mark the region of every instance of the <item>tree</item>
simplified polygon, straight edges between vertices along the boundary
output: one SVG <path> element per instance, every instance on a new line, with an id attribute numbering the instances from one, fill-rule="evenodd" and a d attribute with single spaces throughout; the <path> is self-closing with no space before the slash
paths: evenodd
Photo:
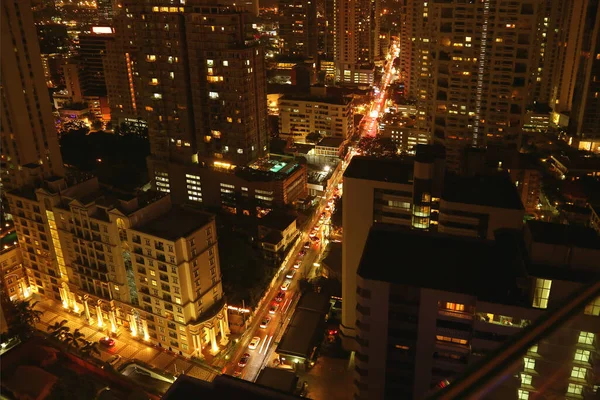
<path id="1" fill-rule="evenodd" d="M 95 119 L 91 124 L 91 125 L 94 130 L 98 130 L 102 129 L 103 125 L 102 121 Z"/>
<path id="2" fill-rule="evenodd" d="M 68 346 L 72 346 L 77 350 L 79 350 L 80 346 L 80 344 L 84 342 L 84 339 L 85 335 L 78 330 L 80 329 L 77 329 L 72 333 L 69 332 L 65 333 L 65 342 Z"/>
<path id="3" fill-rule="evenodd" d="M 59 322 L 56 322 L 48 327 L 47 330 L 52 333 L 50 333 L 50 336 L 54 338 L 59 338 L 64 334 L 69 331 L 69 327 L 65 326 L 68 321 L 67 320 L 63 320 Z"/>
<path id="4" fill-rule="evenodd" d="M 306 137 L 306 141 L 314 143 L 318 143 L 321 140 L 322 136 L 320 133 L 316 132 L 310 132 Z"/>
<path id="5" fill-rule="evenodd" d="M 14 333 L 19 335 L 23 339 L 30 337 L 35 328 L 35 323 L 39 322 L 43 312 L 39 310 L 35 310 L 35 307 L 39 302 L 30 303 L 29 300 L 13 302 L 14 306 L 14 311 L 16 316 L 13 328 Z"/>
<path id="6" fill-rule="evenodd" d="M 84 345 L 81 349 L 81 354 L 86 356 L 90 356 L 93 354 L 100 356 L 101 352 L 100 354 L 99 346 L 98 342 L 84 341 Z"/>

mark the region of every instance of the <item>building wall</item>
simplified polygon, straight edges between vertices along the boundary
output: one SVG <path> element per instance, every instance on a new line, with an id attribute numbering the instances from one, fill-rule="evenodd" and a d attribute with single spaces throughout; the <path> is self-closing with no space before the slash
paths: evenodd
<path id="1" fill-rule="evenodd" d="M 37 164 L 45 177 L 62 174 L 64 167 L 58 143 L 55 125 L 51 110 L 50 100 L 44 74 L 37 35 L 34 25 L 30 1 L 9 0 L 2 3 L 1 16 L 2 60 L 1 97 L 2 108 L 1 112 L 2 154 L 2 184 L 5 189 L 13 188 L 26 182 L 28 178 L 23 167 L 28 164 Z"/>
<path id="2" fill-rule="evenodd" d="M 315 132 L 319 133 L 324 136 L 341 137 L 345 139 L 353 135 L 354 131 L 353 109 L 351 103 L 343 105 L 330 103 L 324 100 L 323 102 L 281 98 L 279 101 L 279 130 L 281 137 L 290 137 L 297 142 L 305 142 L 308 134 Z"/>
<path id="3" fill-rule="evenodd" d="M 23 267 L 20 247 L 16 246 L 11 248 L 5 249 L 0 252 L 0 267 L 2 271 L 3 284 L 7 294 L 12 301 L 17 300 L 24 300 L 30 296 L 29 283 L 28 278 Z"/>
<path id="4" fill-rule="evenodd" d="M 285 1 L 279 1 L 278 7 L 279 15 L 279 38 L 282 43 L 280 53 L 289 56 L 297 56 L 314 57 L 316 60 L 317 52 L 317 2 L 312 0 L 289 0 Z"/>

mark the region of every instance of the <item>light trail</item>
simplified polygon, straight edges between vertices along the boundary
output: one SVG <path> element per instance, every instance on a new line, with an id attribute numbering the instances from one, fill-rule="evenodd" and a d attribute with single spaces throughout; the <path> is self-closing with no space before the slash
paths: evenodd
<path id="1" fill-rule="evenodd" d="M 267 337 L 266 335 L 264 339 L 266 340 L 263 340 L 262 345 L 261 345 L 259 350 L 259 354 L 262 354 L 262 352 L 266 342 Z"/>

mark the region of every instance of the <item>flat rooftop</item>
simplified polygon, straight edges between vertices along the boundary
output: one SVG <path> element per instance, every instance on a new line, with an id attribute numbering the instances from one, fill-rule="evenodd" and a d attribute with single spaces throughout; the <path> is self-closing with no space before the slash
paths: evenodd
<path id="1" fill-rule="evenodd" d="M 370 180 L 403 184 L 412 184 L 413 180 L 413 159 L 408 157 L 404 158 L 381 158 L 361 156 L 354 156 L 352 160 L 344 173 L 344 177 L 359 179 Z"/>
<path id="2" fill-rule="evenodd" d="M 376 224 L 370 230 L 357 274 L 366 279 L 388 282 L 394 284 L 474 295 L 483 300 L 514 304 L 520 304 L 523 300 L 516 285 L 520 272 L 513 269 L 512 256 L 511 252 L 496 242 L 412 230 L 394 225 Z"/>
<path id="3" fill-rule="evenodd" d="M 277 211 L 273 210 L 266 215 L 262 218 L 258 219 L 258 224 L 266 227 L 280 231 L 283 231 L 289 227 L 297 218 L 297 217 L 291 214 L 281 211 Z"/>
<path id="4" fill-rule="evenodd" d="M 451 202 L 478 205 L 500 208 L 519 210 L 523 210 L 524 208 L 515 186 L 506 173 L 499 173 L 498 174 L 471 176 L 473 177 L 460 177 L 451 175 L 447 175 L 444 183 L 444 188 L 441 199 Z"/>
<path id="5" fill-rule="evenodd" d="M 334 105 L 348 105 L 353 100 L 350 98 L 338 95 L 330 95 L 320 96 L 316 95 L 296 94 L 286 94 L 280 98 L 279 101 L 305 101 L 309 102 L 322 103 Z"/>
<path id="6" fill-rule="evenodd" d="M 556 245 L 561 245 L 592 249 L 600 249 L 600 238 L 595 230 L 591 228 L 575 225 L 569 225 L 530 220 L 526 226 L 530 232 L 534 242 Z"/>
<path id="7" fill-rule="evenodd" d="M 324 315 L 314 311 L 310 311 L 302 309 L 297 309 L 294 313 L 290 322 L 276 350 L 277 353 L 287 355 L 305 358 L 309 357 L 313 349 L 318 343 L 316 339 L 317 335 L 324 324 Z"/>
<path id="8" fill-rule="evenodd" d="M 255 382 L 257 384 L 284 392 L 288 393 L 292 393 L 295 391 L 297 383 L 299 379 L 294 372 L 289 370 L 267 367 L 265 367 L 259 374 Z"/>
<path id="9" fill-rule="evenodd" d="M 327 147 L 338 148 L 345 142 L 344 138 L 338 137 L 326 137 L 317 143 L 317 146 L 323 147 Z"/>
<path id="10" fill-rule="evenodd" d="M 313 311 L 325 315 L 329 312 L 330 308 L 330 301 L 329 296 L 321 293 L 311 292 L 307 292 L 300 299 L 296 308 L 298 310 L 302 310 Z"/>
<path id="11" fill-rule="evenodd" d="M 177 207 L 173 207 L 168 212 L 153 220 L 140 226 L 132 228 L 134 230 L 143 233 L 173 241 L 186 237 L 198 229 L 202 228 L 213 219 L 213 215 L 200 211 L 192 210 L 187 208 Z"/>

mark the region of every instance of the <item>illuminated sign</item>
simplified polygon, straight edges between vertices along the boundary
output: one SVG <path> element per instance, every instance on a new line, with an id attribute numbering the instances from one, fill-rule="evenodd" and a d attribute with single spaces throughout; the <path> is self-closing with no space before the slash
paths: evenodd
<path id="1" fill-rule="evenodd" d="M 250 313 L 250 311 L 251 310 L 238 307 L 232 306 L 228 306 L 228 310 L 236 311 L 242 313 Z"/>
<path id="2" fill-rule="evenodd" d="M 91 29 L 92 33 L 99 34 L 111 34 L 114 32 L 112 27 L 92 27 Z"/>

